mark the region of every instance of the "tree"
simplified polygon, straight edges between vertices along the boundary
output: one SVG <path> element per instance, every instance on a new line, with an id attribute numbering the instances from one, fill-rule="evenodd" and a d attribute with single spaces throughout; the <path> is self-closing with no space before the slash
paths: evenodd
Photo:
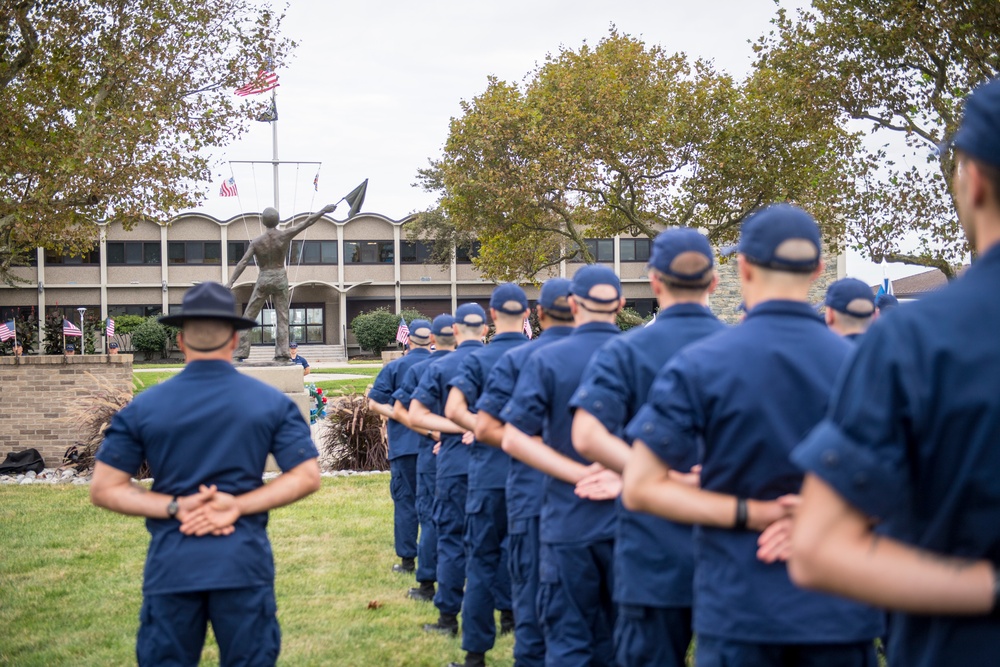
<path id="1" fill-rule="evenodd" d="M 132 332 L 131 337 L 132 347 L 136 350 L 142 352 L 147 361 L 164 355 L 168 341 L 168 331 L 158 320 L 158 316 L 152 316 L 145 319 L 143 323 Z"/>
<path id="2" fill-rule="evenodd" d="M 227 145 L 246 131 L 262 102 L 234 96 L 232 90 L 253 80 L 269 58 L 279 64 L 295 45 L 278 34 L 283 15 L 274 11 L 266 0 L 219 0 L 210 3 L 175 0 L 23 0 L 0 7 L 0 132 L 5 141 L 0 157 L 0 280 L 13 281 L 9 268 L 22 263 L 26 250 L 39 246 L 70 255 L 85 252 L 97 243 L 96 220 L 115 219 L 129 229 L 140 219 L 165 220 L 179 210 L 194 206 L 204 198 L 210 164 L 205 148 Z"/>
<path id="3" fill-rule="evenodd" d="M 351 321 L 351 328 L 361 348 L 376 354 L 395 341 L 399 323 L 399 316 L 394 314 L 383 308 L 379 308 L 368 312 L 359 314 Z"/>
<path id="4" fill-rule="evenodd" d="M 762 67 L 742 84 L 708 65 L 612 31 L 599 44 L 548 56 L 522 88 L 490 77 L 485 92 L 462 105 L 463 116 L 453 119 L 443 156 L 418 173 L 422 187 L 441 195 L 437 207 L 419 216 L 413 228 L 418 236 L 439 241 L 439 259 L 444 260 L 451 246 L 481 242 L 476 268 L 494 280 L 530 279 L 562 260 L 577 257 L 593 262 L 583 240 L 618 235 L 654 236 L 663 226 L 682 224 L 704 227 L 713 242 L 724 243 L 737 239 L 741 221 L 759 206 L 777 200 L 794 200 L 813 209 L 834 248 L 843 235 L 843 218 L 854 204 L 851 185 L 864 166 L 853 159 L 859 137 L 784 88 L 777 71 Z"/>
<path id="5" fill-rule="evenodd" d="M 783 72 L 798 88 L 823 104 L 833 104 L 853 119 L 867 123 L 875 135 L 902 135 L 906 146 L 901 163 L 882 147 L 870 148 L 867 160 L 880 169 L 869 171 L 862 183 L 863 214 L 854 220 L 850 230 L 853 244 L 875 261 L 883 259 L 938 268 L 951 278 L 969 249 L 959 226 L 951 194 L 953 156 L 936 147 L 955 132 L 960 121 L 962 100 L 975 86 L 1000 75 L 1000 3 L 991 0 L 814 0 L 811 9 L 800 11 L 794 20 L 781 11 L 775 21 L 776 31 L 759 41 L 760 63 Z"/>

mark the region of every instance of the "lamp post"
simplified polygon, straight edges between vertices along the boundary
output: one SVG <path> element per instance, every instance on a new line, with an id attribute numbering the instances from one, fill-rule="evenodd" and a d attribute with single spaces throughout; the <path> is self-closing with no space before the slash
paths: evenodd
<path id="1" fill-rule="evenodd" d="M 84 307 L 76 308 L 80 315 L 80 329 L 81 333 L 80 348 L 81 348 L 80 353 L 81 355 L 85 354 L 85 344 L 84 321 L 84 315 L 87 309 Z"/>

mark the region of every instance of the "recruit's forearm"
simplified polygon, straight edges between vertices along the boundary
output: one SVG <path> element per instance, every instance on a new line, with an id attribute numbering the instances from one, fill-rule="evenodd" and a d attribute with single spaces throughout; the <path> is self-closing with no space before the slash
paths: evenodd
<path id="1" fill-rule="evenodd" d="M 584 458 L 601 464 L 608 469 L 622 473 L 630 455 L 631 449 L 622 439 L 609 432 L 602 422 L 585 410 L 577 409 L 574 416 L 572 430 L 572 439 L 574 447 Z"/>
<path id="2" fill-rule="evenodd" d="M 469 409 L 467 400 L 463 392 L 456 387 L 452 387 L 449 393 L 445 408 L 445 417 L 454 423 L 468 431 L 474 431 L 476 424 L 476 416 Z"/>
<path id="3" fill-rule="evenodd" d="M 565 456 L 543 442 L 540 438 L 530 436 L 508 422 L 504 428 L 502 443 L 503 451 L 522 462 L 550 476 L 570 484 L 576 484 L 590 472 L 589 466 L 584 465 Z"/>
<path id="4" fill-rule="evenodd" d="M 318 490 L 321 482 L 318 460 L 314 458 L 303 462 L 273 479 L 268 483 L 249 492 L 235 497 L 240 516 L 265 512 L 294 502 Z"/>

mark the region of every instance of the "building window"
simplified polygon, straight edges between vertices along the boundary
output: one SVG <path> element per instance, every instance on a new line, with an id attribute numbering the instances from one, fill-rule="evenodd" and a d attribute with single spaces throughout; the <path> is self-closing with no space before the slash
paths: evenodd
<path id="1" fill-rule="evenodd" d="M 159 315 L 162 311 L 162 306 L 158 304 L 154 305 L 109 305 L 108 308 L 109 317 L 113 318 L 122 315 L 131 315 L 143 317 L 149 317 Z"/>
<path id="2" fill-rule="evenodd" d="M 596 262 L 614 262 L 614 239 L 585 239 L 586 246 L 590 254 Z"/>
<path id="3" fill-rule="evenodd" d="M 333 240 L 309 240 L 305 241 L 292 241 L 289 250 L 288 265 L 308 264 L 330 264 L 334 265 L 338 264 L 337 251 L 337 242 Z"/>
<path id="4" fill-rule="evenodd" d="M 160 242 L 107 242 L 107 265 L 159 265 L 161 261 Z"/>
<path id="5" fill-rule="evenodd" d="M 644 299 L 631 299 L 627 301 L 626 306 L 633 309 L 641 316 L 645 318 L 657 312 L 658 308 L 657 301 L 656 303 L 655 299 L 648 298 Z"/>
<path id="6" fill-rule="evenodd" d="M 636 239 L 620 239 L 621 262 L 647 262 L 649 259 L 651 243 L 648 238 L 640 238 Z"/>
<path id="7" fill-rule="evenodd" d="M 350 241 L 344 243 L 345 263 L 361 263 L 365 264 L 386 263 L 393 264 L 394 258 L 393 241 Z"/>
<path id="8" fill-rule="evenodd" d="M 239 262 L 245 254 L 249 245 L 249 241 L 227 241 L 227 260 L 229 265 L 233 265 Z"/>
<path id="9" fill-rule="evenodd" d="M 290 340 L 300 343 L 324 343 L 324 308 L 322 304 L 293 304 L 289 311 L 289 328 Z M 274 309 L 263 309 L 257 318 L 257 325 L 249 331 L 251 344 L 274 345 L 276 320 Z"/>
<path id="10" fill-rule="evenodd" d="M 456 247 L 456 263 L 464 264 L 471 263 L 474 258 L 478 257 L 481 247 L 481 242 L 475 241 L 469 246 L 460 246 Z"/>
<path id="11" fill-rule="evenodd" d="M 215 241 L 169 241 L 168 246 L 168 264 L 221 264 L 221 242 Z"/>
<path id="12" fill-rule="evenodd" d="M 48 250 L 45 250 L 45 265 L 100 265 L 100 254 L 99 249 L 93 249 L 78 256 L 71 256 L 65 255 Z"/>
<path id="13" fill-rule="evenodd" d="M 401 241 L 400 248 L 400 263 L 407 263 L 425 264 L 430 263 L 434 245 L 434 241 Z"/>

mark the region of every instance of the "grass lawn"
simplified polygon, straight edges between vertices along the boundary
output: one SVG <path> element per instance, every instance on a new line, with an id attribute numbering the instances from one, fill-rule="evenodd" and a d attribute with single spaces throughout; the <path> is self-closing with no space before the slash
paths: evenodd
<path id="1" fill-rule="evenodd" d="M 269 528 L 277 569 L 276 587 L 283 638 L 280 665 L 350 666 L 384 665 L 436 667 L 464 657 L 459 640 L 424 634 L 420 626 L 437 618 L 434 605 L 405 599 L 405 592 L 414 580 L 389 571 L 396 559 L 392 547 L 392 514 L 387 474 L 359 477 L 324 479 L 322 490 L 298 503 L 272 512 Z M 148 536 L 141 519 L 119 515 L 90 506 L 87 486 L 13 486 L 0 486 L 0 638 L 0 665 L 49 667 L 54 665 L 93 666 L 133 664 L 143 565 Z M 487 658 L 491 667 L 512 666 L 512 639 L 504 636 Z M 210 639 L 201 664 L 218 664 L 218 651 Z"/>
<path id="2" fill-rule="evenodd" d="M 381 368 L 338 368 L 318 369 L 306 378 L 331 395 L 340 395 L 350 393 L 364 393 L 365 389 L 371 384 Z M 176 372 L 167 368 L 184 368 L 180 365 L 152 371 L 133 373 L 133 388 L 135 394 L 176 375 Z M 362 375 L 366 377 L 340 380 L 327 378 L 338 375 Z"/>

